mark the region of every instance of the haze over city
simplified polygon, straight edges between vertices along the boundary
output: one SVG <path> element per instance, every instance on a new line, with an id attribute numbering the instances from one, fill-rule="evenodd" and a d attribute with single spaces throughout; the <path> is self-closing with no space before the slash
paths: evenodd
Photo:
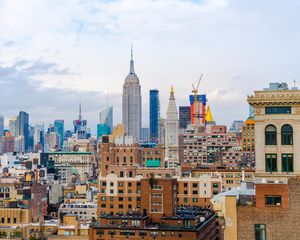
<path id="1" fill-rule="evenodd" d="M 300 2 L 296 1 L 238 1 L 222 0 L 200 1 L 75 1 L 0 1 L 0 83 L 3 99 L 0 103 L 0 111 L 7 119 L 21 110 L 29 112 L 31 123 L 43 122 L 47 125 L 55 119 L 64 118 L 67 129 L 72 127 L 72 120 L 77 119 L 79 99 L 82 99 L 83 115 L 94 133 L 98 118 L 98 114 L 106 105 L 106 93 L 108 89 L 109 103 L 114 106 L 114 123 L 121 122 L 122 85 L 129 70 L 130 46 L 133 42 L 136 73 L 139 77 L 142 91 L 143 126 L 149 122 L 149 89 L 157 88 L 160 92 L 161 106 L 161 117 L 165 116 L 170 85 L 174 85 L 177 106 L 188 104 L 188 96 L 191 92 L 193 83 L 197 81 L 201 73 L 205 74 L 200 87 L 200 92 L 206 93 L 215 119 L 218 123 L 228 125 L 235 119 L 245 119 L 248 115 L 246 97 L 253 89 L 261 89 L 271 81 L 285 81 L 291 84 L 299 79 L 299 34 L 298 27 Z"/>

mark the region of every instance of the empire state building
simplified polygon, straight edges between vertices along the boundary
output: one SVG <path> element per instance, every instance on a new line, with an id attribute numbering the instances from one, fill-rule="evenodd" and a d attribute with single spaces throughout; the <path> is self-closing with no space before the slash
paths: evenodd
<path id="1" fill-rule="evenodd" d="M 139 83 L 139 79 L 134 70 L 133 52 L 131 47 L 131 56 L 129 73 L 125 79 L 123 86 L 122 107 L 122 114 L 123 122 L 127 135 L 134 136 L 138 143 L 140 141 L 141 131 L 142 112 L 141 101 L 141 87 Z"/>

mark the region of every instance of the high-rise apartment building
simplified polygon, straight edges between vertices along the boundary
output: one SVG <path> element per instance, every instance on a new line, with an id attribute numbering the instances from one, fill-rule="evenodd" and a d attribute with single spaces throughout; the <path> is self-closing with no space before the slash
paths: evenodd
<path id="1" fill-rule="evenodd" d="M 191 122 L 191 107 L 189 106 L 179 106 L 179 128 L 182 129 L 186 129 L 187 127 Z"/>
<path id="2" fill-rule="evenodd" d="M 2 151 L 3 153 L 14 152 L 15 148 L 15 141 L 14 137 L 9 133 L 11 132 L 7 132 L 6 131 L 5 136 L 2 137 Z"/>
<path id="3" fill-rule="evenodd" d="M 59 137 L 59 148 L 61 149 L 63 144 L 64 138 L 64 120 L 55 120 L 54 123 L 54 131 L 58 133 Z"/>
<path id="4" fill-rule="evenodd" d="M 23 111 L 20 111 L 18 116 L 17 119 L 17 136 L 23 138 L 22 144 L 24 144 L 23 149 L 26 153 L 29 149 L 29 114 Z"/>
<path id="5" fill-rule="evenodd" d="M 141 135 L 142 112 L 141 98 L 141 87 L 139 83 L 139 79 L 134 70 L 134 65 L 132 49 L 131 50 L 131 55 L 130 68 L 129 73 L 125 79 L 125 83 L 123 85 L 122 109 L 123 124 L 125 125 L 125 129 L 127 134 L 135 137 L 137 141 L 140 141 Z"/>
<path id="6" fill-rule="evenodd" d="M 169 167 L 175 167 L 177 166 L 179 162 L 178 149 L 178 140 L 179 126 L 178 115 L 175 98 L 173 86 L 172 85 L 170 92 L 169 102 L 168 105 L 166 122 L 165 133 L 165 144 L 166 152 L 165 156 Z"/>
<path id="7" fill-rule="evenodd" d="M 246 162 L 249 167 L 253 168 L 255 165 L 255 123 L 254 119 L 249 119 L 251 118 L 247 119 L 245 123 L 242 127 L 242 146 L 244 158 L 246 158 Z"/>
<path id="8" fill-rule="evenodd" d="M 149 121 L 150 125 L 149 130 L 149 134 L 150 142 L 154 142 L 157 143 L 159 139 L 159 129 L 160 111 L 159 92 L 157 89 L 152 89 L 154 90 L 150 90 L 149 94 L 150 106 L 149 113 L 150 118 Z"/>

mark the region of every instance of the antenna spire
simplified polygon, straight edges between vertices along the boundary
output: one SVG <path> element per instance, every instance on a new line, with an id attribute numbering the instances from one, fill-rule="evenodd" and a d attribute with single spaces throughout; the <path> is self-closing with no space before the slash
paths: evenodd
<path id="1" fill-rule="evenodd" d="M 131 56 L 130 65 L 130 69 L 129 74 L 131 75 L 135 75 L 134 67 L 133 52 L 133 46 L 131 43 Z"/>
<path id="2" fill-rule="evenodd" d="M 81 102 L 81 98 L 80 96 L 79 110 L 79 118 L 80 122 L 82 118 L 82 109 Z"/>

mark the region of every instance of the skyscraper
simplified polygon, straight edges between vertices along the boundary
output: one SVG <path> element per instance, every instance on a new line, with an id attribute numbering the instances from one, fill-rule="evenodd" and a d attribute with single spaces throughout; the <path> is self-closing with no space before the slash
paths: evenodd
<path id="1" fill-rule="evenodd" d="M 64 138 L 64 120 L 55 120 L 54 123 L 54 131 L 58 133 L 59 137 L 59 148 L 61 149 L 63 144 Z"/>
<path id="2" fill-rule="evenodd" d="M 2 153 L 2 138 L 4 134 L 4 119 L 3 115 L 0 115 L 0 153 Z"/>
<path id="3" fill-rule="evenodd" d="M 141 101 L 141 87 L 139 83 L 139 79 L 134 70 L 133 52 L 131 47 L 131 53 L 130 68 L 129 73 L 125 79 L 125 83 L 123 85 L 122 109 L 123 124 L 125 125 L 125 129 L 127 134 L 135 137 L 137 141 L 140 141 L 141 135 L 142 110 Z"/>
<path id="4" fill-rule="evenodd" d="M 81 107 L 81 103 L 80 101 L 79 110 L 79 115 L 78 119 L 73 121 L 74 128 L 74 132 L 76 135 L 77 139 L 86 139 L 88 134 L 87 124 L 87 120 L 83 120 L 82 117 Z"/>
<path id="5" fill-rule="evenodd" d="M 113 126 L 113 107 L 111 106 L 104 109 L 104 110 L 100 112 L 99 117 L 99 124 L 97 124 L 97 137 L 98 139 L 102 137 L 102 135 L 107 135 L 111 133 Z"/>
<path id="6" fill-rule="evenodd" d="M 41 148 L 42 151 L 44 147 L 44 135 L 45 137 L 44 123 L 37 123 L 39 124 L 35 125 L 34 130 L 34 149 Z"/>
<path id="7" fill-rule="evenodd" d="M 167 115 L 165 131 L 165 135 L 166 161 L 168 162 L 168 166 L 171 167 L 175 167 L 177 166 L 179 162 L 178 151 L 178 136 L 179 126 L 178 115 L 174 94 L 174 90 L 172 85 L 170 92 L 169 102 L 168 104 Z"/>
<path id="8" fill-rule="evenodd" d="M 23 140 L 19 142 L 22 142 L 22 144 L 20 144 L 20 150 L 27 152 L 29 148 L 29 114 L 23 111 L 20 111 L 18 116 L 17 119 L 17 136 L 22 138 L 23 138 Z M 22 145 L 24 146 L 21 146 Z"/>
<path id="9" fill-rule="evenodd" d="M 17 116 L 14 116 L 10 118 L 9 121 L 9 130 L 12 136 L 17 137 Z"/>
<path id="10" fill-rule="evenodd" d="M 150 125 L 149 132 L 150 142 L 158 142 L 159 136 L 159 129 L 160 111 L 159 92 L 157 89 L 152 89 L 154 90 L 150 90 L 149 94 L 150 100 L 150 107 L 149 111 L 150 113 L 150 117 L 149 121 Z"/>
<path id="11" fill-rule="evenodd" d="M 180 129 L 186 129 L 187 127 L 191 122 L 191 107 L 189 106 L 179 106 L 179 125 Z"/>

